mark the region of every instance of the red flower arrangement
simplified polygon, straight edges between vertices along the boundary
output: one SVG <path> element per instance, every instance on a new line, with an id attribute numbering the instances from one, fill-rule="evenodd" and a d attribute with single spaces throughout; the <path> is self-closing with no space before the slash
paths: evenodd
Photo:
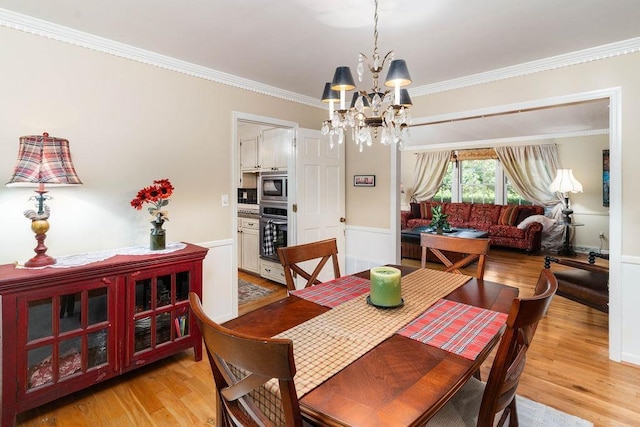
<path id="1" fill-rule="evenodd" d="M 162 223 L 165 220 L 169 220 L 167 211 L 161 210 L 162 207 L 167 206 L 169 202 L 169 198 L 172 194 L 174 188 L 168 179 L 163 179 L 159 180 L 154 180 L 152 185 L 144 188 L 139 191 L 134 199 L 130 203 L 137 211 L 142 209 L 143 204 L 148 203 L 153 206 L 147 208 L 149 212 L 154 218 L 154 221 Z"/>

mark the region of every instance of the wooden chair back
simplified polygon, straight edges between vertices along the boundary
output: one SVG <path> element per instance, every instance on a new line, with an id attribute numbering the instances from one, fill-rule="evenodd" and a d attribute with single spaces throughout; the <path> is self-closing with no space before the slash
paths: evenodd
<path id="1" fill-rule="evenodd" d="M 279 258 L 284 270 L 288 291 L 296 290 L 294 274 L 300 275 L 307 280 L 305 288 L 322 282 L 317 278 L 330 258 L 332 261 L 334 278 L 340 278 L 340 270 L 337 256 L 338 252 L 336 238 L 293 246 L 278 248 L 278 252 Z M 310 274 L 298 265 L 308 261 L 317 259 L 318 263 Z"/>
<path id="2" fill-rule="evenodd" d="M 190 306 L 202 335 L 212 371 L 217 391 L 216 396 L 216 426 L 270 426 L 275 425 L 258 407 L 248 394 L 273 378 L 278 380 L 286 426 L 302 426 L 303 424 L 294 382 L 296 370 L 293 352 L 293 342 L 289 339 L 280 339 L 255 337 L 232 331 L 214 322 L 204 313 L 199 297 L 194 293 L 189 293 Z M 248 375 L 240 376 L 241 370 Z"/>
<path id="3" fill-rule="evenodd" d="M 516 298 L 513 302 L 506 323 L 506 328 L 496 353 L 484 391 L 479 413 L 478 426 L 483 427 L 494 426 L 494 418 L 499 411 L 504 410 L 498 425 L 503 425 L 508 417 L 510 426 L 517 426 L 517 416 L 515 398 L 519 380 L 525 366 L 527 351 L 533 339 L 538 323 L 545 315 L 558 286 L 555 276 L 547 269 L 542 269 L 534 292 L 534 296 L 529 298 Z"/>
<path id="4" fill-rule="evenodd" d="M 489 249 L 489 239 L 485 238 L 462 238 L 429 233 L 420 233 L 420 243 L 422 251 L 421 256 L 421 267 L 426 268 L 427 250 L 430 250 L 446 266 L 445 271 L 462 274 L 459 269 L 464 267 L 476 260 L 478 261 L 476 277 L 483 280 L 486 256 Z M 467 254 L 467 256 L 453 263 L 443 251 Z"/>

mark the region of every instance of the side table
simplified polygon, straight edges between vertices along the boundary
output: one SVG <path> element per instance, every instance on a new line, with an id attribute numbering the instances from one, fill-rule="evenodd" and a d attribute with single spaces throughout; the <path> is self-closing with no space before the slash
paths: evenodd
<path id="1" fill-rule="evenodd" d="M 571 223 L 564 221 L 560 221 L 559 223 L 563 224 L 565 228 L 565 233 L 563 245 L 561 249 L 558 252 L 559 255 L 570 256 L 575 256 L 576 253 L 571 243 L 571 228 L 579 226 L 584 226 L 584 223 L 575 223 L 571 222 Z"/>

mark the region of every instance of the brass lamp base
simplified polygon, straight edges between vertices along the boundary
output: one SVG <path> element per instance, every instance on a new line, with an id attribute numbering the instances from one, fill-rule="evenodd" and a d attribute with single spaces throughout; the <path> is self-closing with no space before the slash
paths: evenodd
<path id="1" fill-rule="evenodd" d="M 56 263 L 56 259 L 46 254 L 47 248 L 44 243 L 49 226 L 48 220 L 39 219 L 37 220 L 33 220 L 31 227 L 35 234 L 35 237 L 37 241 L 37 245 L 34 249 L 36 255 L 24 264 L 27 267 L 42 267 Z"/>

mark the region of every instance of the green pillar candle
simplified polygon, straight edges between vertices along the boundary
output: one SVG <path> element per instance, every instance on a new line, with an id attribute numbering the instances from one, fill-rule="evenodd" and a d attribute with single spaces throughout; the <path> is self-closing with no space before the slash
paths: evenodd
<path id="1" fill-rule="evenodd" d="M 400 305 L 402 301 L 401 296 L 401 273 L 399 269 L 391 267 L 374 267 L 370 271 L 370 302 L 374 305 L 386 307 L 392 307 Z"/>

